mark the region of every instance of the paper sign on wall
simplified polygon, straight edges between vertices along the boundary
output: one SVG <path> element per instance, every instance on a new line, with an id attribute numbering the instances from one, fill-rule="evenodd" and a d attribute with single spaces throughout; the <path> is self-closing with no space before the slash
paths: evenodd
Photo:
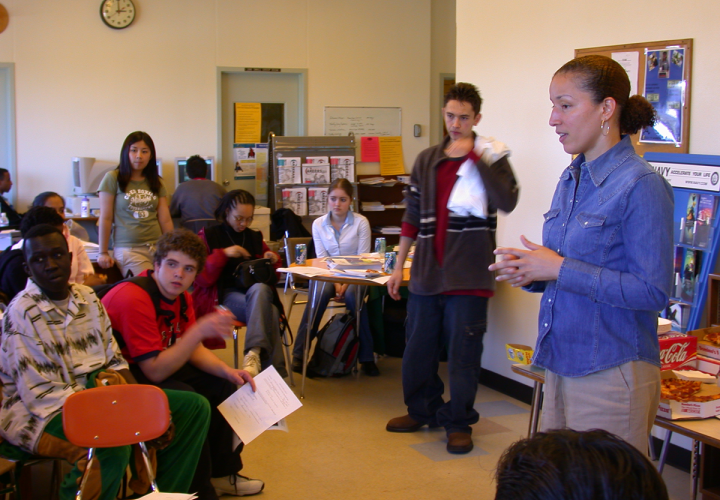
<path id="1" fill-rule="evenodd" d="M 380 167 L 380 171 L 381 175 L 401 175 L 405 173 L 402 149 L 402 137 L 379 137 Z"/>
<path id="2" fill-rule="evenodd" d="M 235 143 L 259 143 L 261 140 L 261 103 L 235 103 Z"/>
<path id="3" fill-rule="evenodd" d="M 375 136 L 371 137 L 361 137 L 361 162 L 380 162 L 379 138 Z"/>

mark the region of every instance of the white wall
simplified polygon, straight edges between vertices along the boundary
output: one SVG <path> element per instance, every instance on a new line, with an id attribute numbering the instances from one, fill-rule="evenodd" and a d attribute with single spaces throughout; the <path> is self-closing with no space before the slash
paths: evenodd
<path id="1" fill-rule="evenodd" d="M 70 191 L 70 157 L 89 156 L 117 162 L 121 143 L 129 132 L 139 129 L 150 133 L 164 162 L 164 173 L 173 185 L 172 158 L 191 154 L 218 155 L 216 67 L 259 67 L 304 68 L 308 70 L 308 135 L 323 135 L 323 106 L 402 106 L 405 162 L 409 169 L 417 153 L 429 145 L 428 137 L 412 138 L 412 124 L 429 125 L 430 75 L 430 0 L 368 0 L 361 2 L 351 0 L 177 0 L 137 1 L 138 17 L 132 26 L 124 30 L 110 30 L 101 21 L 96 0 L 5 0 L 10 16 L 10 27 L 0 35 L 0 62 L 15 63 L 16 94 L 18 206 L 23 210 L 37 192 L 51 189 L 64 194 Z"/>
<path id="2" fill-rule="evenodd" d="M 498 245 L 518 246 L 521 233 L 537 243 L 541 240 L 542 214 L 548 209 L 558 176 L 570 162 L 548 122 L 550 109 L 548 86 L 554 72 L 574 55 L 574 49 L 580 48 L 685 38 L 694 38 L 690 154 L 720 154 L 717 138 L 717 117 L 720 113 L 720 99 L 717 94 L 717 82 L 720 77 L 720 34 L 716 22 L 720 17 L 720 3 L 701 0 L 688 0 L 680 7 L 668 0 L 652 0 L 587 2 L 574 0 L 489 2 L 473 0 L 457 0 L 457 81 L 470 81 L 480 87 L 484 99 L 483 118 L 478 127 L 479 133 L 493 136 L 509 145 L 513 152 L 511 160 L 521 187 L 519 206 L 511 215 L 499 221 Z M 490 306 L 489 332 L 486 337 L 483 367 L 525 383 L 527 379 L 513 375 L 502 349 L 507 341 L 534 345 L 537 332 L 536 322 L 539 297 L 501 285 Z"/>
<path id="3" fill-rule="evenodd" d="M 431 73 L 430 125 L 428 130 L 431 145 L 438 143 L 442 136 L 442 116 L 441 109 L 443 104 L 441 74 L 454 74 L 456 63 L 455 53 L 456 45 L 456 0 L 432 0 L 431 13 L 432 17 L 431 36 Z"/>

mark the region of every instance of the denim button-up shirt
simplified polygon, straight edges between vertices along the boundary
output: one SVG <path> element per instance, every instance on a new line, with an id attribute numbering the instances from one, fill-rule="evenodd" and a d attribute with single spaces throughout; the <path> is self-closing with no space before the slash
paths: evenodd
<path id="1" fill-rule="evenodd" d="M 550 209 L 544 216 L 543 245 L 564 257 L 557 281 L 535 282 L 526 289 L 543 293 L 539 316 L 539 333 L 533 363 L 563 376 L 574 377 L 585 375 L 636 360 L 644 360 L 660 367 L 657 334 L 657 312 L 666 307 L 670 294 L 673 269 L 673 192 L 668 183 L 634 152 L 628 135 L 617 144 L 592 162 L 585 162 L 584 155 L 579 155 L 561 175 Z"/>

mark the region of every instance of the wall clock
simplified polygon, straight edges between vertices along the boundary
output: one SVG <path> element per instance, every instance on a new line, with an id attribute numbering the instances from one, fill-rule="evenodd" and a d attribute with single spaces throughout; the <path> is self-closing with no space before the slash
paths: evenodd
<path id="1" fill-rule="evenodd" d="M 1 4 L 0 5 L 0 33 L 1 33 L 7 28 L 9 21 L 9 15 L 5 7 Z"/>
<path id="2" fill-rule="evenodd" d="M 100 16 L 104 23 L 109 27 L 115 29 L 123 29 L 128 27 L 134 21 L 136 13 L 135 6 L 132 0 L 102 0 L 100 7 Z"/>

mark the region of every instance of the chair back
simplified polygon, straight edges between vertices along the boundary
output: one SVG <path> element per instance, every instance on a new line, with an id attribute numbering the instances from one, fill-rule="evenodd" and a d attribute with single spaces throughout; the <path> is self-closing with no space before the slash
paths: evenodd
<path id="1" fill-rule="evenodd" d="M 86 389 L 75 393 L 68 397 L 63 407 L 63 427 L 65 435 L 70 442 L 84 448 L 125 446 L 154 439 L 162 435 L 170 426 L 170 411 L 167 397 L 163 391 L 156 386 L 132 384 L 134 385 L 115 385 Z"/>
<path id="2" fill-rule="evenodd" d="M 313 239 L 310 237 L 285 237 L 283 240 L 285 248 L 285 253 L 288 267 L 295 262 L 296 256 L 296 244 L 308 244 Z M 285 291 L 287 294 L 288 284 L 291 290 L 296 291 L 295 285 L 298 283 L 307 283 L 306 279 L 293 277 L 292 273 L 286 273 L 286 282 Z"/>
<path id="3" fill-rule="evenodd" d="M 309 244 L 312 239 L 311 237 L 284 237 L 285 252 L 286 256 L 289 266 L 295 262 L 296 254 L 296 244 Z"/>

